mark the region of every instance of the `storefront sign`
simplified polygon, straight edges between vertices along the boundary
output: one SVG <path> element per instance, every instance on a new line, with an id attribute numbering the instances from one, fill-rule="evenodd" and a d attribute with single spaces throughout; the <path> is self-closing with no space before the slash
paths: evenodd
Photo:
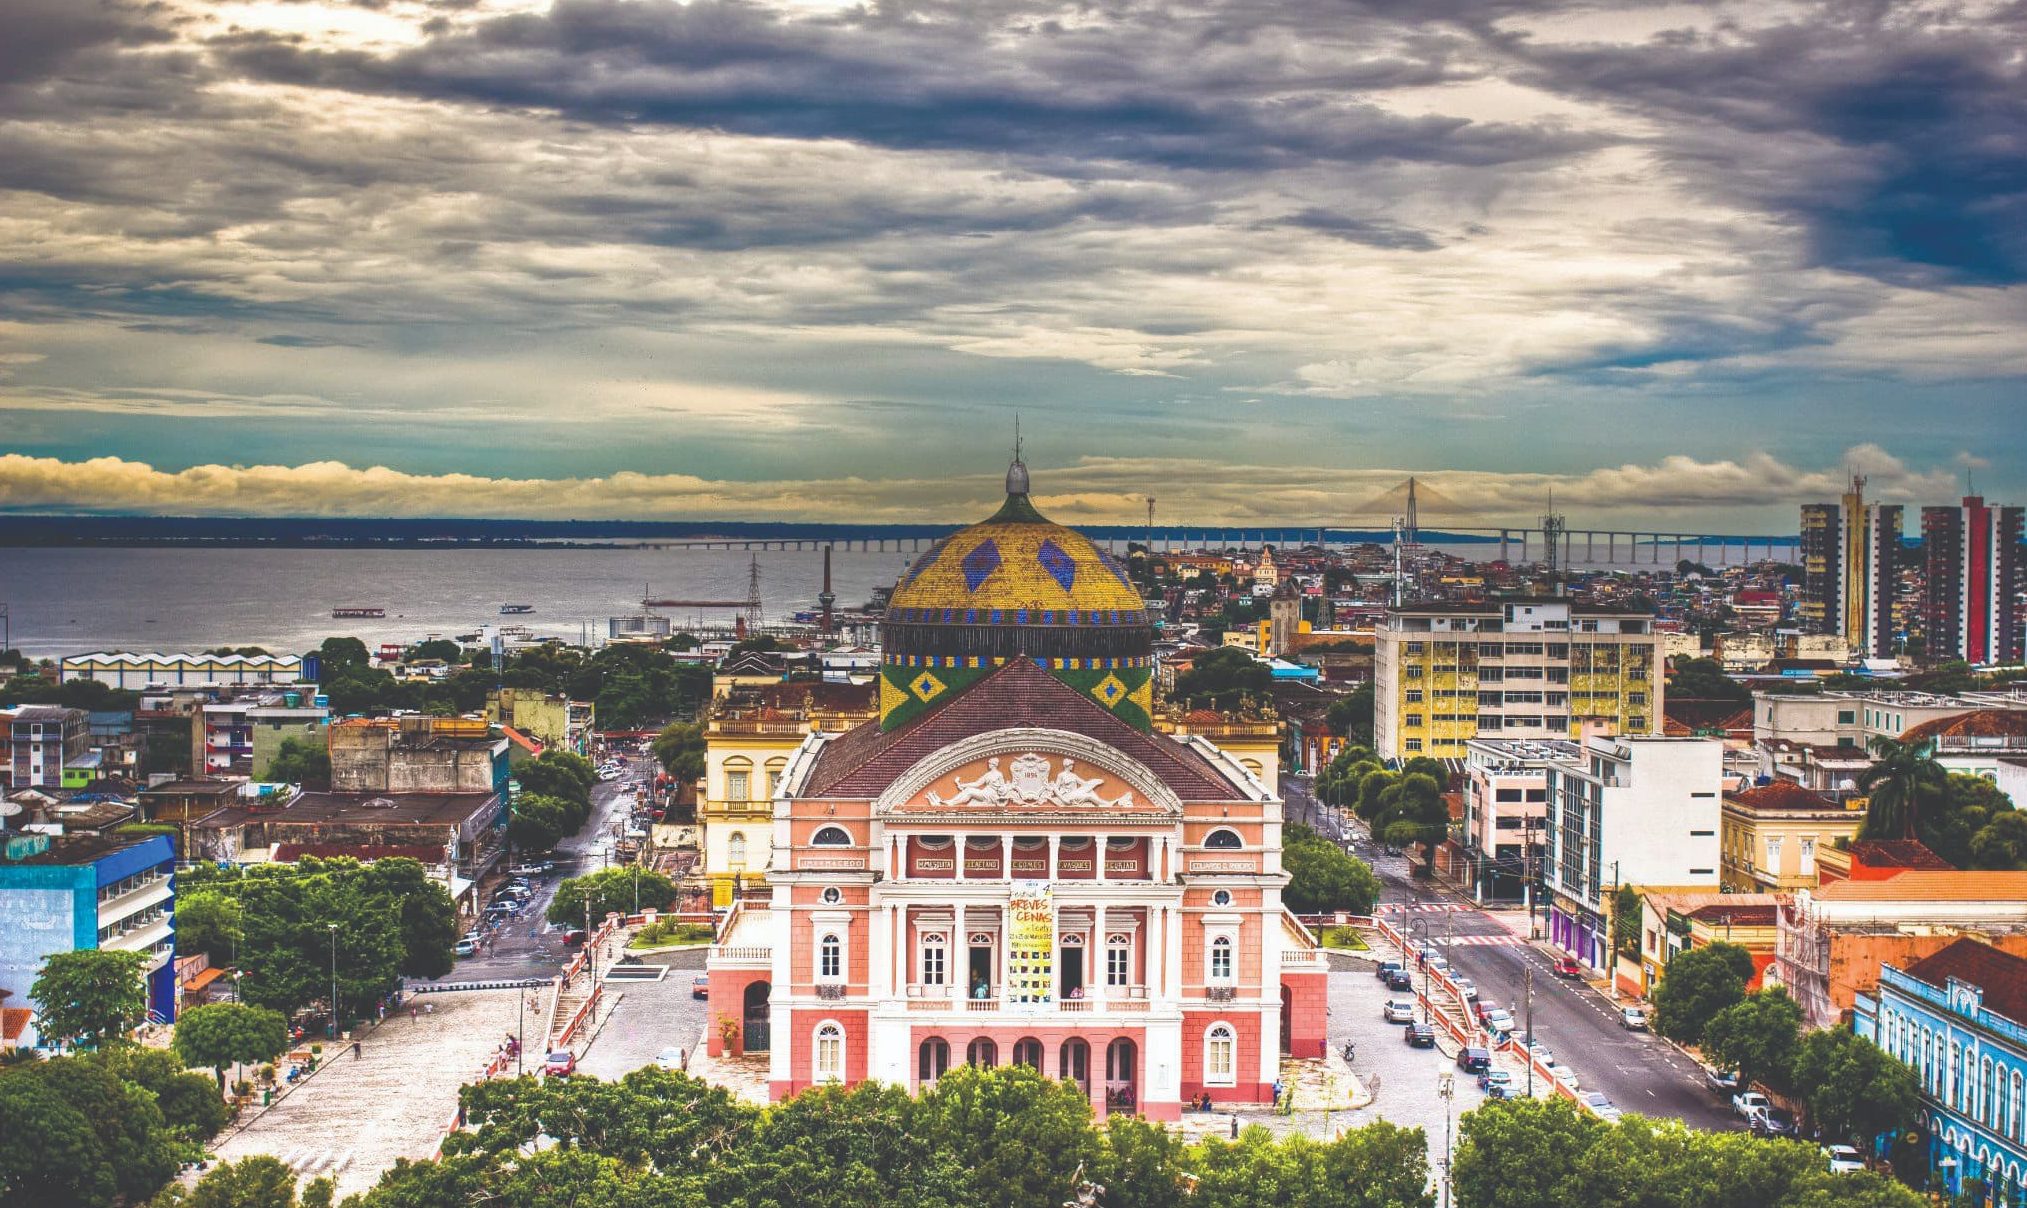
<path id="1" fill-rule="evenodd" d="M 1016 1009 L 1039 1011 L 1053 1001 L 1054 914 L 1049 881 L 1026 880 L 1013 883 L 1006 915 L 1009 920 L 1007 974 L 1008 1004 Z"/>

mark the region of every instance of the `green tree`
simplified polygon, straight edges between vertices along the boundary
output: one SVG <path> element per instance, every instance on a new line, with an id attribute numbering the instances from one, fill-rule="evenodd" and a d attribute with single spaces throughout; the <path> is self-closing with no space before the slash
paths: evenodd
<path id="1" fill-rule="evenodd" d="M 1620 956 L 1637 959 L 1640 952 L 1644 905 L 1638 890 L 1629 885 L 1622 885 L 1614 892 L 1611 925 L 1611 932 L 1614 951 Z"/>
<path id="2" fill-rule="evenodd" d="M 197 1182 L 184 1202 L 186 1208 L 294 1208 L 297 1202 L 295 1173 L 278 1159 L 265 1155 L 256 1155 L 215 1166 Z"/>
<path id="3" fill-rule="evenodd" d="M 967 1065 L 952 1069 L 919 1101 L 916 1130 L 968 1175 L 967 1204 L 1013 1208 L 1059 1204 L 1069 1196 L 1077 1167 L 1091 1168 L 1098 1156 L 1097 1136 L 1091 1127 L 1090 1100 L 1076 1083 L 1050 1081 L 1023 1064 L 984 1069 Z"/>
<path id="4" fill-rule="evenodd" d="M 116 1196 L 129 1203 L 147 1200 L 173 1176 L 177 1166 L 175 1144 L 153 1092 L 123 1080 L 94 1057 L 67 1057 L 36 1063 L 5 1075 L 38 1078 L 81 1116 L 97 1139 L 98 1152 L 109 1169 Z"/>
<path id="5" fill-rule="evenodd" d="M 1271 693 L 1272 673 L 1269 667 L 1242 649 L 1235 647 L 1220 647 L 1196 659 L 1192 667 L 1177 677 L 1172 695 L 1175 700 L 1222 709 L 1235 708 L 1245 698 L 1263 699 Z"/>
<path id="6" fill-rule="evenodd" d="M 363 893 L 373 900 L 392 904 L 397 912 L 401 950 L 400 972 L 408 977 L 437 978 L 450 971 L 454 964 L 454 949 L 459 936 L 457 911 L 445 887 L 430 875 L 419 861 L 404 857 L 377 860 L 347 872 L 359 881 Z"/>
<path id="7" fill-rule="evenodd" d="M 370 664 L 371 656 L 364 642 L 354 637 L 333 636 L 325 639 L 314 652 L 321 661 L 322 668 L 327 674 L 333 670 L 365 667 Z"/>
<path id="8" fill-rule="evenodd" d="M 1583 1162 L 1607 1126 L 1560 1098 L 1493 1101 L 1461 1117 L 1453 1163 L 1453 1184 L 1462 1208 L 1541 1208 L 1545 1205 L 1572 1205 L 1610 1202 L 1592 1198 Z"/>
<path id="9" fill-rule="evenodd" d="M 1938 855 L 1959 868 L 2008 870 L 2022 866 L 2017 860 L 2018 837 L 2027 834 L 2027 817 L 2014 808 L 2013 800 L 1992 781 L 1980 776 L 1950 773 L 1944 776 L 1938 793 L 1926 801 L 1916 820 L 1916 837 Z"/>
<path id="10" fill-rule="evenodd" d="M 10 1208 L 37 1208 L 42 1205 L 92 1205 L 112 1203 L 115 1192 L 114 1176 L 102 1143 L 87 1117 L 32 1073 L 34 1065 L 0 1069 L 0 1203 Z"/>
<path id="11" fill-rule="evenodd" d="M 1919 1118 L 1920 1090 L 1916 1072 L 1874 1044 L 1844 1029 L 1817 1030 L 1803 1038 L 1792 1061 L 1792 1082 L 1812 1123 L 1830 1137 L 1847 1139 L 1863 1146 L 1882 1133 L 1911 1129 Z"/>
<path id="12" fill-rule="evenodd" d="M 551 747 L 536 759 L 519 764 L 514 774 L 521 792 L 557 798 L 572 803 L 579 809 L 588 809 L 592 787 L 598 783 L 596 772 L 589 760 L 581 756 Z"/>
<path id="13" fill-rule="evenodd" d="M 407 652 L 407 657 L 411 660 L 435 660 L 453 664 L 461 662 L 464 656 L 463 648 L 457 643 L 448 639 L 430 639 L 412 646 Z"/>
<path id="14" fill-rule="evenodd" d="M 1184 1175 L 1190 1172 L 1190 1145 L 1175 1131 L 1137 1116 L 1117 1114 L 1108 1116 L 1101 1136 L 1100 1155 L 1090 1174 L 1093 1181 L 1106 1187 L 1104 1202 L 1108 1208 L 1167 1208 L 1183 1200 Z"/>
<path id="15" fill-rule="evenodd" d="M 1968 844 L 1969 860 L 1963 867 L 1979 869 L 2010 870 L 2027 869 L 2027 814 L 2016 810 L 2009 810 L 1994 817 L 1972 836 Z"/>
<path id="16" fill-rule="evenodd" d="M 189 1065 L 214 1069 L 221 1092 L 225 1085 L 225 1067 L 234 1064 L 255 1064 L 272 1061 L 289 1047 L 288 1021 L 279 1011 L 237 1003 L 197 1005 L 186 1009 L 176 1022 L 171 1048 Z"/>
<path id="17" fill-rule="evenodd" d="M 227 1124 L 228 1114 L 218 1086 L 201 1074 L 189 1071 L 185 1063 L 168 1051 L 136 1045 L 114 1045 L 92 1057 L 125 1082 L 139 1086 L 154 1095 L 168 1129 L 184 1142 L 199 1143 L 215 1134 Z"/>
<path id="18" fill-rule="evenodd" d="M 1438 779 L 1424 772 L 1417 771 L 1404 774 L 1380 793 L 1381 810 L 1373 822 L 1376 831 L 1393 844 L 1418 843 L 1422 848 L 1424 869 L 1433 869 L 1435 849 L 1447 836 L 1450 817 Z"/>
<path id="19" fill-rule="evenodd" d="M 564 1148 L 599 1154 L 637 1165 L 650 1162 L 667 1173 L 702 1172 L 750 1138 L 758 1113 L 735 1099 L 728 1091 L 678 1072 L 646 1066 L 613 1083 L 583 1076 L 565 1079 L 498 1079 L 461 1087 L 461 1103 L 472 1131 L 452 1135 L 445 1151 L 499 1156 L 516 1154 L 543 1137 Z"/>
<path id="20" fill-rule="evenodd" d="M 1352 741 L 1367 745 L 1372 742 L 1374 729 L 1375 691 L 1372 685 L 1365 683 L 1330 705 L 1325 713 L 1325 722 L 1332 732 L 1343 735 Z"/>
<path id="21" fill-rule="evenodd" d="M 507 832 L 508 838 L 515 851 L 524 853 L 549 851 L 564 836 L 574 833 L 577 828 L 574 824 L 575 811 L 570 803 L 556 797 L 539 794 L 523 793 L 515 795 Z"/>
<path id="22" fill-rule="evenodd" d="M 1884 736 L 1875 736 L 1868 745 L 1875 762 L 1858 776 L 1859 787 L 1870 794 L 1862 836 L 1869 839 L 1900 839 L 1917 837 L 1917 829 L 1924 806 L 1942 794 L 1947 774 L 1934 759 L 1933 742 L 1904 743 Z"/>
<path id="23" fill-rule="evenodd" d="M 1370 867 L 1298 823 L 1284 827 L 1283 866 L 1291 878 L 1283 893 L 1284 904 L 1299 915 L 1344 911 L 1356 914 L 1369 914 L 1380 893 L 1380 884 Z"/>
<path id="24" fill-rule="evenodd" d="M 1751 956 L 1744 948 L 1729 943 L 1715 943 L 1681 953 L 1672 959 L 1653 995 L 1656 1029 L 1680 1043 L 1695 1044 L 1702 1040 L 1706 1026 L 1718 1013 L 1744 999 L 1744 986 L 1754 972 Z"/>
<path id="25" fill-rule="evenodd" d="M 44 1037 L 81 1048 L 95 1048 L 124 1039 L 147 1018 L 147 996 L 144 976 L 146 954 L 102 949 L 83 949 L 50 955 L 30 988 L 30 996 L 38 1006 L 38 1029 Z"/>
<path id="26" fill-rule="evenodd" d="M 1676 660 L 1667 683 L 1667 692 L 1671 698 L 1719 700 L 1743 704 L 1751 700 L 1751 690 L 1725 674 L 1721 665 L 1715 658 L 1692 658 Z"/>
<path id="27" fill-rule="evenodd" d="M 702 727 L 696 723 L 676 722 L 665 727 L 652 742 L 651 750 L 663 768 L 679 782 L 692 782 L 704 776 L 705 740 Z"/>
<path id="28" fill-rule="evenodd" d="M 234 964 L 243 936 L 242 907 L 237 900 L 223 892 L 179 888 L 175 903 L 176 946 L 180 955 L 203 953 L 209 956 L 213 968 L 229 968 Z"/>
<path id="29" fill-rule="evenodd" d="M 1776 987 L 1755 992 L 1714 1015 L 1704 1027 L 1702 1045 L 1706 1058 L 1719 1067 L 1736 1069 L 1746 1087 L 1758 1082 L 1783 1093 L 1791 1088 L 1792 1067 L 1800 1042 L 1801 1009 L 1783 989 Z"/>
<path id="30" fill-rule="evenodd" d="M 548 921 L 561 925 L 583 925 L 586 915 L 586 901 L 590 902 L 592 922 L 594 926 L 609 913 L 632 914 L 636 908 L 665 910 L 676 897 L 676 886 L 668 876 L 657 871 L 635 866 L 609 868 L 567 879 L 560 883 L 547 912 Z"/>
<path id="31" fill-rule="evenodd" d="M 858 1208 L 862 1205 L 904 1204 L 920 1208 L 955 1208 L 966 1203 L 967 1173 L 914 1127 L 916 1103 L 904 1088 L 870 1079 L 853 1087 L 819 1086 L 767 1109 L 751 1139 L 737 1148 L 710 1181 L 712 1203 L 796 1205 L 800 1208 Z"/>
<path id="32" fill-rule="evenodd" d="M 279 783 L 296 784 L 315 790 L 329 789 L 331 766 L 327 745 L 295 737 L 284 738 L 266 770 L 266 779 Z"/>

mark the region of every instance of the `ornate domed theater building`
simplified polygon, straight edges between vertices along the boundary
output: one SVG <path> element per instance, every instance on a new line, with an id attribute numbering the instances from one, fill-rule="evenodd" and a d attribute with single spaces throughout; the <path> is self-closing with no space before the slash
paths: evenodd
<path id="1" fill-rule="evenodd" d="M 1161 733 L 1152 692 L 1152 620 L 1120 566 L 1079 533 L 1041 518 L 1029 500 L 1026 468 L 1015 459 L 1003 508 L 926 551 L 898 584 L 884 618 L 880 720 L 804 740 L 773 790 L 774 857 L 765 892 L 739 901 L 709 956 L 710 1047 L 767 1051 L 774 1099 L 819 1083 L 879 1079 L 916 1089 L 930 1085 L 955 1063 L 1023 1063 L 1085 1087 L 1094 1109 L 1176 1119 L 1185 1100 L 1267 1101 L 1283 1055 L 1323 1055 L 1327 968 L 1310 935 L 1282 906 L 1281 815 L 1270 748 L 1255 743 L 1244 762 L 1203 735 Z"/>

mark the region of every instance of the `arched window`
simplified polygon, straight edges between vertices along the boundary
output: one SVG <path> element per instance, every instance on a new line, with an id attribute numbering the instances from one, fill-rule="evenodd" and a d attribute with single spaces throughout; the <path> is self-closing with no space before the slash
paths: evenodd
<path id="1" fill-rule="evenodd" d="M 933 1037 L 922 1042 L 918 1051 L 918 1082 L 925 1086 L 932 1084 L 946 1072 L 949 1066 L 950 1054 L 948 1043 L 941 1038 Z"/>
<path id="2" fill-rule="evenodd" d="M 1238 835 L 1232 830 L 1222 828 L 1211 833 L 1205 838 L 1204 847 L 1208 849 L 1221 850 L 1236 850 L 1242 848 L 1242 843 Z"/>
<path id="3" fill-rule="evenodd" d="M 975 1067 L 984 1068 L 991 1068 L 997 1065 L 997 1046 L 990 1038 L 980 1037 L 970 1042 L 967 1049 L 967 1063 Z"/>
<path id="4" fill-rule="evenodd" d="M 1037 1038 L 1028 1037 L 1017 1041 L 1013 1049 L 1013 1060 L 1015 1064 L 1022 1065 L 1040 1071 L 1043 1057 L 1043 1046 Z"/>
<path id="5" fill-rule="evenodd" d="M 1205 1036 L 1204 1065 L 1204 1082 L 1209 1085 L 1224 1086 L 1234 1085 L 1236 1081 L 1236 1045 L 1234 1032 L 1228 1024 L 1216 1023 L 1208 1029 Z"/>
<path id="6" fill-rule="evenodd" d="M 819 939 L 818 952 L 818 978 L 824 980 L 838 980 L 842 978 L 842 940 L 837 933 L 826 933 Z"/>
<path id="7" fill-rule="evenodd" d="M 929 933 L 921 937 L 921 983 L 926 986 L 942 986 L 946 984 L 947 968 L 947 938 L 941 933 Z"/>
<path id="8" fill-rule="evenodd" d="M 1233 978 L 1233 952 L 1234 946 L 1231 937 L 1222 935 L 1214 938 L 1209 945 L 1209 979 L 1214 982 L 1230 982 Z"/>
<path id="9" fill-rule="evenodd" d="M 812 846 L 833 846 L 837 847 L 850 846 L 852 841 L 848 832 L 838 826 L 825 826 L 817 831 L 812 840 Z"/>
<path id="10" fill-rule="evenodd" d="M 1994 1101 L 1993 1062 L 1987 1057 L 1982 1060 L 1979 1078 L 1978 1109 L 1980 1122 L 1989 1127 L 1996 1126 L 1998 1119 L 1998 1108 Z"/>
<path id="11" fill-rule="evenodd" d="M 771 799 L 775 790 L 779 785 L 781 777 L 786 767 L 786 759 L 776 758 L 767 761 L 763 767 L 762 788 L 762 798 Z"/>
<path id="12" fill-rule="evenodd" d="M 728 867 L 733 870 L 743 870 L 747 868 L 748 857 L 747 840 L 744 832 L 734 831 L 727 840 L 727 859 Z"/>
<path id="13" fill-rule="evenodd" d="M 1080 1037 L 1073 1037 L 1063 1042 L 1059 1051 L 1059 1080 L 1077 1083 L 1089 1091 L 1089 1044 Z"/>
<path id="14" fill-rule="evenodd" d="M 2009 1133 L 2018 1141 L 2027 1142 L 2027 1117 L 2023 1117 L 2023 1112 L 2027 1112 L 2027 1100 L 2023 1100 L 2023 1075 L 2017 1068 L 2011 1075 L 2011 1101 L 2009 1125 Z"/>
<path id="15" fill-rule="evenodd" d="M 751 799 L 751 776 L 752 766 L 749 760 L 742 758 L 736 758 L 725 761 L 725 800 L 729 802 L 744 802 Z"/>
<path id="16" fill-rule="evenodd" d="M 842 1027 L 833 1021 L 825 1021 L 817 1026 L 814 1033 L 813 1058 L 813 1081 L 818 1083 L 841 1082 L 844 1076 L 845 1056 L 845 1037 Z"/>

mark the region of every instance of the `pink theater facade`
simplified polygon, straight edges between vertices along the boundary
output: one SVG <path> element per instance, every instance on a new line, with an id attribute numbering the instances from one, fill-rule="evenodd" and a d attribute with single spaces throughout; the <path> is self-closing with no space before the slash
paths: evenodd
<path id="1" fill-rule="evenodd" d="M 1026 1064 L 1084 1087 L 1097 1114 L 1121 1110 L 1171 1120 L 1203 1091 L 1217 1102 L 1266 1102 L 1284 1057 L 1324 1054 L 1327 967 L 1311 936 L 1281 905 L 1280 803 L 1238 762 L 1202 738 L 1178 738 L 1133 728 L 1023 658 L 1012 659 L 953 701 L 899 729 L 811 735 L 795 755 L 774 796 L 775 853 L 766 893 L 741 901 L 709 957 L 711 1046 L 766 1050 L 774 1099 L 819 1083 L 876 1079 L 920 1090 L 957 1064 Z"/>

